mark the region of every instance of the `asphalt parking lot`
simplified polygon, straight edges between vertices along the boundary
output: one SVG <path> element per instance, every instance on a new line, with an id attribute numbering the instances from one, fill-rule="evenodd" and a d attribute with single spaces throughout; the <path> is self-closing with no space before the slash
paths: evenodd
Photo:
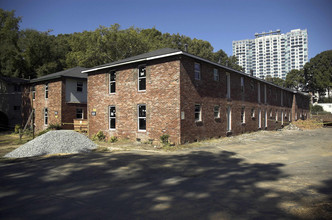
<path id="1" fill-rule="evenodd" d="M 323 128 L 310 131 L 280 131 L 258 132 L 234 137 L 208 141 L 174 152 L 132 150 L 60 156 L 54 157 L 11 160 L 0 161 L 0 219 L 332 219 L 332 128 Z"/>

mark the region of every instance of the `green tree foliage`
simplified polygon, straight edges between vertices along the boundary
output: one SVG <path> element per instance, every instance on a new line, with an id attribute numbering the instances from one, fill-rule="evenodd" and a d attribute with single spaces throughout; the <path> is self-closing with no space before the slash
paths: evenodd
<path id="1" fill-rule="evenodd" d="M 303 89 L 305 82 L 303 69 L 299 70 L 293 69 L 287 74 L 285 82 L 285 86 L 288 88 L 290 88 L 298 91 Z"/>
<path id="2" fill-rule="evenodd" d="M 114 24 L 109 27 L 101 26 L 93 31 L 87 31 L 70 34 L 61 34 L 57 36 L 51 35 L 51 31 L 43 32 L 31 29 L 19 30 L 19 23 L 22 19 L 15 17 L 14 11 L 10 12 L 0 9 L 0 29 L 1 50 L 0 61 L 0 73 L 4 75 L 34 78 L 76 66 L 91 67 L 123 59 L 143 53 L 167 47 L 176 49 L 185 50 L 185 45 L 187 45 L 188 53 L 213 61 L 237 70 L 242 70 L 236 63 L 236 58 L 233 56 L 228 57 L 226 53 L 222 50 L 215 52 L 211 44 L 207 41 L 176 34 L 162 33 L 155 28 L 143 29 L 132 27 L 125 29 L 120 29 L 120 24 Z"/>
<path id="3" fill-rule="evenodd" d="M 330 51 L 325 51 L 317 55 L 311 59 L 310 58 L 310 62 L 306 63 L 304 67 L 304 76 L 307 88 L 308 91 L 313 92 L 318 92 L 320 95 L 325 93 L 326 90 L 330 91 L 330 90 L 332 86 L 332 50 L 328 50 Z"/>
<path id="4" fill-rule="evenodd" d="M 6 11 L 0 8 L 0 52 L 1 50 L 0 57 L 0 74 L 9 76 L 22 77 L 23 73 L 22 60 L 20 50 L 18 46 L 19 32 L 19 24 L 22 18 L 14 16 L 14 11 Z"/>
<path id="5" fill-rule="evenodd" d="M 264 79 L 267 81 L 276 85 L 283 87 L 285 87 L 285 80 L 282 79 L 278 77 L 272 77 L 269 75 Z"/>

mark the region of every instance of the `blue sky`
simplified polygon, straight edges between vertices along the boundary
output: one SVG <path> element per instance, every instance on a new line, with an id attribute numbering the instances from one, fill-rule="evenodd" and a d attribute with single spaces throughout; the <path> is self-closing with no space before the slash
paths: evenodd
<path id="1" fill-rule="evenodd" d="M 280 29 L 283 34 L 293 29 L 308 29 L 309 59 L 323 51 L 332 49 L 332 0 L 203 0 L 86 0 L 0 0 L 0 8 L 7 10 L 16 10 L 16 16 L 22 16 L 21 29 L 30 28 L 42 31 L 52 29 L 54 34 L 80 32 L 87 30 L 95 30 L 100 25 L 109 26 L 117 22 L 123 29 L 133 26 L 139 28 L 155 28 L 164 33 L 179 33 L 190 37 L 209 41 L 216 51 L 220 49 L 224 50 L 228 55 L 232 55 L 232 40 L 253 39 L 255 33 L 272 30 Z"/>

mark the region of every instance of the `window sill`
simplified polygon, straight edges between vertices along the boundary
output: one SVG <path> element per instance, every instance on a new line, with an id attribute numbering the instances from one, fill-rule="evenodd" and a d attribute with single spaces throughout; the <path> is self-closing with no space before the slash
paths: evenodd
<path id="1" fill-rule="evenodd" d="M 195 121 L 196 126 L 203 126 L 203 122 L 201 121 Z"/>
<path id="2" fill-rule="evenodd" d="M 138 132 L 145 133 L 146 133 L 146 130 L 138 130 Z"/>
<path id="3" fill-rule="evenodd" d="M 214 118 L 215 122 L 221 123 L 221 118 Z"/>

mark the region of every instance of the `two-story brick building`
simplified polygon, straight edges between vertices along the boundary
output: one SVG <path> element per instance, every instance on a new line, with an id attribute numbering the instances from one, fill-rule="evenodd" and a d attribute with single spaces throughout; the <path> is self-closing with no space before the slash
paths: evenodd
<path id="1" fill-rule="evenodd" d="M 166 48 L 95 67 L 82 72 L 88 74 L 88 108 L 89 132 L 90 136 L 100 131 L 104 132 L 108 137 L 113 136 L 135 140 L 150 140 L 159 141 L 160 136 L 164 134 L 170 135 L 170 141 L 177 143 L 182 143 L 205 139 L 266 129 L 271 130 L 277 129 L 297 118 L 306 118 L 309 111 L 309 100 L 306 95 L 286 89 L 202 58 L 179 50 Z"/>
<path id="2" fill-rule="evenodd" d="M 22 124 L 22 111 L 24 111 L 24 106 L 22 102 L 22 92 L 27 84 L 28 80 L 14 77 L 0 76 L 0 130 L 4 130 L 10 128 L 14 128 L 16 124 Z"/>
<path id="3" fill-rule="evenodd" d="M 30 90 L 29 97 L 32 103 L 31 105 L 35 112 L 34 121 L 36 131 L 40 131 L 45 129 L 51 124 L 59 124 L 65 129 L 73 129 L 73 119 L 87 119 L 87 74 L 81 72 L 87 68 L 79 67 L 69 69 L 30 80 Z"/>

